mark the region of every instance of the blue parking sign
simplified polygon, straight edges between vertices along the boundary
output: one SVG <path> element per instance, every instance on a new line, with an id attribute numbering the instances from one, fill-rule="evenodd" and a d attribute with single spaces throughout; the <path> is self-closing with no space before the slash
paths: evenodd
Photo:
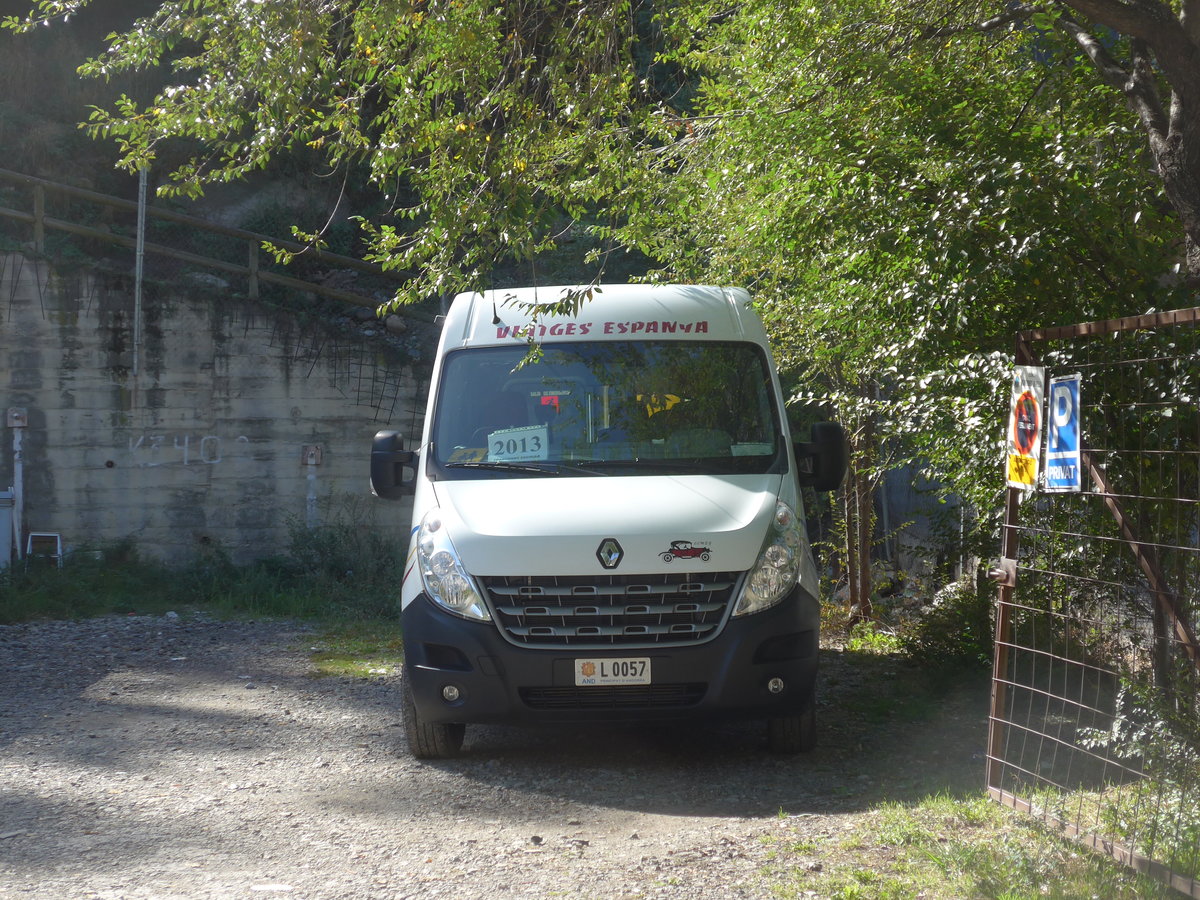
<path id="1" fill-rule="evenodd" d="M 1082 490 L 1080 420 L 1080 391 L 1081 375 L 1051 377 L 1048 398 L 1046 461 L 1044 489 L 1048 492 L 1077 492 Z"/>

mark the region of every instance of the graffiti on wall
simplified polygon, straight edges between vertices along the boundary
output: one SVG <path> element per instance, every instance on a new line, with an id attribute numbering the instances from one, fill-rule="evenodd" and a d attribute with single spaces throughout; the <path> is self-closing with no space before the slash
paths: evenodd
<path id="1" fill-rule="evenodd" d="M 151 433 L 129 438 L 129 450 L 137 466 L 145 468 L 169 465 L 214 465 L 221 462 L 226 451 L 223 447 L 221 437 L 216 435 L 195 435 L 188 433 Z M 247 444 L 251 439 L 241 434 L 232 441 L 236 444 Z"/>

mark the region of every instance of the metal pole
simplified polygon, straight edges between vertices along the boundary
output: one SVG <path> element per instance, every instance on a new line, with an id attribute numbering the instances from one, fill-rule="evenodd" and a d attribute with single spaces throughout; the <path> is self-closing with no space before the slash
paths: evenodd
<path id="1" fill-rule="evenodd" d="M 22 436 L 23 428 L 13 428 L 14 435 L 13 440 L 14 453 L 13 518 L 13 536 L 16 552 L 16 559 L 19 561 L 23 559 L 24 548 L 23 535 L 23 461 Z"/>
<path id="2" fill-rule="evenodd" d="M 12 520 L 13 530 L 12 538 L 16 551 L 16 558 L 19 562 L 24 555 L 23 536 L 23 451 L 22 446 L 23 432 L 28 422 L 27 411 L 23 408 L 12 407 L 7 410 L 7 423 L 13 431 L 13 516 Z"/>
<path id="3" fill-rule="evenodd" d="M 320 445 L 303 445 L 302 450 L 302 461 L 306 471 L 307 488 L 305 525 L 309 529 L 314 529 L 319 526 L 318 500 L 318 469 L 322 461 L 322 449 Z"/>
<path id="4" fill-rule="evenodd" d="M 148 175 L 148 168 L 142 167 L 139 172 L 135 265 L 134 325 L 132 373 L 135 377 L 139 374 L 139 359 L 141 339 L 142 299 L 145 244 L 146 214 L 146 199 Z"/>
<path id="5" fill-rule="evenodd" d="M 257 300 L 259 297 L 259 280 L 258 276 L 259 268 L 259 250 L 258 243 L 254 241 L 248 241 L 248 266 L 249 270 L 248 285 L 248 297 L 252 300 Z"/>
<path id="6" fill-rule="evenodd" d="M 39 184 L 34 186 L 33 194 L 34 206 L 33 220 L 34 234 L 34 249 L 37 254 L 42 255 L 45 251 L 45 195 L 43 186 Z"/>
<path id="7" fill-rule="evenodd" d="M 1010 652 L 1012 637 L 1013 605 L 1021 538 L 1019 514 L 1024 492 L 1020 488 L 1008 487 L 1006 491 L 1005 517 L 1002 533 L 999 565 L 989 572 L 989 577 L 999 585 L 995 623 L 993 667 L 986 776 L 989 793 L 994 799 L 1001 800 L 1005 793 L 1003 782 L 1005 736 L 1008 712 L 1007 707 Z M 1025 334 L 1017 334 L 1015 344 L 1014 365 L 1036 365 L 1038 361 Z"/>

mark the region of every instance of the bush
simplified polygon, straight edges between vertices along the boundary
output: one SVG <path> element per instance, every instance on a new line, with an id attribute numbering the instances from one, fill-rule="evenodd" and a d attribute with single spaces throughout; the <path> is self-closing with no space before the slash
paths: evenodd
<path id="1" fill-rule="evenodd" d="M 931 607 L 907 629 L 902 637 L 905 652 L 915 663 L 930 668 L 987 667 L 992 660 L 994 624 L 990 590 L 980 590 L 970 581 L 958 581 L 939 591 Z"/>
<path id="2" fill-rule="evenodd" d="M 47 561 L 35 558 L 13 562 L 9 568 L 0 570 L 0 624 L 35 619 L 67 619 L 114 613 L 165 612 L 179 602 L 175 597 L 173 573 L 164 566 L 141 558 L 132 542 L 127 540 L 108 545 L 97 552 L 72 555 L 62 569 Z"/>
<path id="3" fill-rule="evenodd" d="M 175 569 L 141 557 L 132 541 L 124 541 L 95 552 L 70 555 L 61 569 L 35 561 L 19 562 L 0 572 L 0 623 L 127 613 L 148 614 L 195 606 L 207 607 L 229 614 L 353 620 L 396 618 L 405 548 L 354 516 L 338 516 L 329 524 L 310 529 L 293 523 L 288 547 L 282 554 L 239 567 L 221 547 L 208 547 L 187 566 Z"/>

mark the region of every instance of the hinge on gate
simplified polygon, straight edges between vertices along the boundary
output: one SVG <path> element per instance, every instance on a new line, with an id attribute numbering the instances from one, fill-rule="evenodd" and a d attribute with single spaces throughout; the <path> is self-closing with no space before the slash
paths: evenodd
<path id="1" fill-rule="evenodd" d="M 988 570 L 987 577 L 994 582 L 1001 586 L 1010 587 L 1016 587 L 1017 560 L 1008 558 L 1001 558 Z"/>

